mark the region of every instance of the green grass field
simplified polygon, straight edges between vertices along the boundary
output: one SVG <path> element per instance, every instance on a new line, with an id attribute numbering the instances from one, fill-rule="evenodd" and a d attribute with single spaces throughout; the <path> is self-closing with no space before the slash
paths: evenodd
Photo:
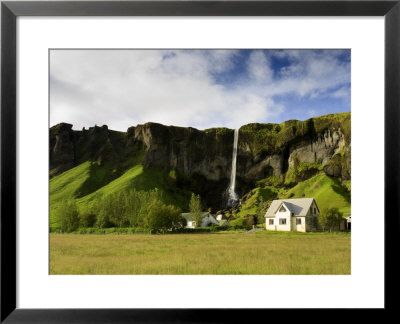
<path id="1" fill-rule="evenodd" d="M 132 235 L 110 235 L 50 234 L 50 274 L 174 274 L 178 275 L 189 274 L 312 274 L 351 274 L 351 235 L 347 233 L 299 233 L 269 232 L 263 231 L 257 233 L 249 234 L 239 233 L 229 234 L 225 233 L 209 234 L 177 234 L 155 235 L 140 234 Z"/>

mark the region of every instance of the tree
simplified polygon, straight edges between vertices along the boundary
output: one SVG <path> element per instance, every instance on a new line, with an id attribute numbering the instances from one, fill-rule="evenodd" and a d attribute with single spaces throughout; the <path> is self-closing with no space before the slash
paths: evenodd
<path id="1" fill-rule="evenodd" d="M 59 228 L 63 232 L 71 232 L 75 230 L 79 227 L 79 213 L 76 204 L 75 200 L 71 199 L 72 200 L 65 200 L 61 202 L 56 211 L 56 218 Z"/>
<path id="2" fill-rule="evenodd" d="M 115 193 L 108 198 L 111 199 L 111 204 L 112 208 L 110 211 L 110 218 L 111 222 L 115 224 L 116 226 L 121 228 L 122 227 L 129 225 L 129 222 L 127 214 L 127 205 L 128 201 L 126 198 L 126 194 L 124 193 Z"/>
<path id="3" fill-rule="evenodd" d="M 324 228 L 328 228 L 330 232 L 336 227 L 340 227 L 340 223 L 343 219 L 343 213 L 338 210 L 339 209 L 335 207 L 325 210 L 319 217 L 319 222 Z"/>
<path id="4" fill-rule="evenodd" d="M 163 204 L 161 201 L 154 201 L 149 207 L 147 213 L 144 218 L 144 227 L 157 232 L 164 232 L 170 229 L 175 229 L 180 228 L 184 226 L 184 219 L 181 215 L 181 210 L 175 206 Z"/>
<path id="5" fill-rule="evenodd" d="M 150 208 L 155 202 L 164 200 L 161 192 L 157 188 L 149 191 L 139 191 L 133 190 L 128 193 L 126 198 L 127 210 L 126 208 L 127 218 L 131 226 L 135 227 L 138 226 L 143 226 L 144 219 L 150 210 Z"/>
<path id="6" fill-rule="evenodd" d="M 190 213 L 194 216 L 194 220 L 196 221 L 196 225 L 199 226 L 201 225 L 202 221 L 202 211 L 201 200 L 200 195 L 196 195 L 193 193 L 192 193 L 190 201 L 189 206 Z"/>

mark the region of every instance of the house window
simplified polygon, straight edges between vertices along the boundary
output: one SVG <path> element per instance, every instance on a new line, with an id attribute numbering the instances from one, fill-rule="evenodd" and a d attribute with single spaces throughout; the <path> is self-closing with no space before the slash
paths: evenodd
<path id="1" fill-rule="evenodd" d="M 279 212 L 284 212 L 287 210 L 282 206 L 279 210 Z"/>
<path id="2" fill-rule="evenodd" d="M 279 219 L 279 224 L 282 225 L 286 225 L 286 219 Z"/>
<path id="3" fill-rule="evenodd" d="M 297 218 L 296 221 L 296 225 L 301 225 L 302 224 L 301 219 L 302 218 Z"/>
<path id="4" fill-rule="evenodd" d="M 269 225 L 274 225 L 274 219 L 269 219 Z"/>
<path id="5" fill-rule="evenodd" d="M 196 227 L 196 222 L 194 221 L 192 221 L 192 226 L 195 227 Z"/>

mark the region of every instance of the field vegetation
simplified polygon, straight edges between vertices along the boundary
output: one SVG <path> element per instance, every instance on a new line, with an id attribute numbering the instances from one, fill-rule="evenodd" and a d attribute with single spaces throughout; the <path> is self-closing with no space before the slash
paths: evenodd
<path id="1" fill-rule="evenodd" d="M 124 234 L 108 235 L 50 234 L 50 274 L 173 274 L 177 275 L 194 274 L 284 274 L 351 274 L 350 233 L 320 233 L 272 232 L 262 231 L 252 234 L 219 232 L 214 234 L 167 234 L 152 235 L 144 234 L 128 235 Z"/>

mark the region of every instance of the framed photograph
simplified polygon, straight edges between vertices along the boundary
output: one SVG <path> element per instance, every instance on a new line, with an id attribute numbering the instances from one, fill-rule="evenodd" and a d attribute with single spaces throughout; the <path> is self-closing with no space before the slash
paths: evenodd
<path id="1" fill-rule="evenodd" d="M 235 322 L 239 316 L 264 316 L 272 310 L 327 309 L 394 309 L 394 300 L 389 297 L 399 283 L 392 262 L 398 240 L 398 200 L 400 7 L 399 1 L 158 1 L 94 2 L 66 1 L 2 1 L 1 12 L 1 320 L 7 323 L 32 322 Z"/>

